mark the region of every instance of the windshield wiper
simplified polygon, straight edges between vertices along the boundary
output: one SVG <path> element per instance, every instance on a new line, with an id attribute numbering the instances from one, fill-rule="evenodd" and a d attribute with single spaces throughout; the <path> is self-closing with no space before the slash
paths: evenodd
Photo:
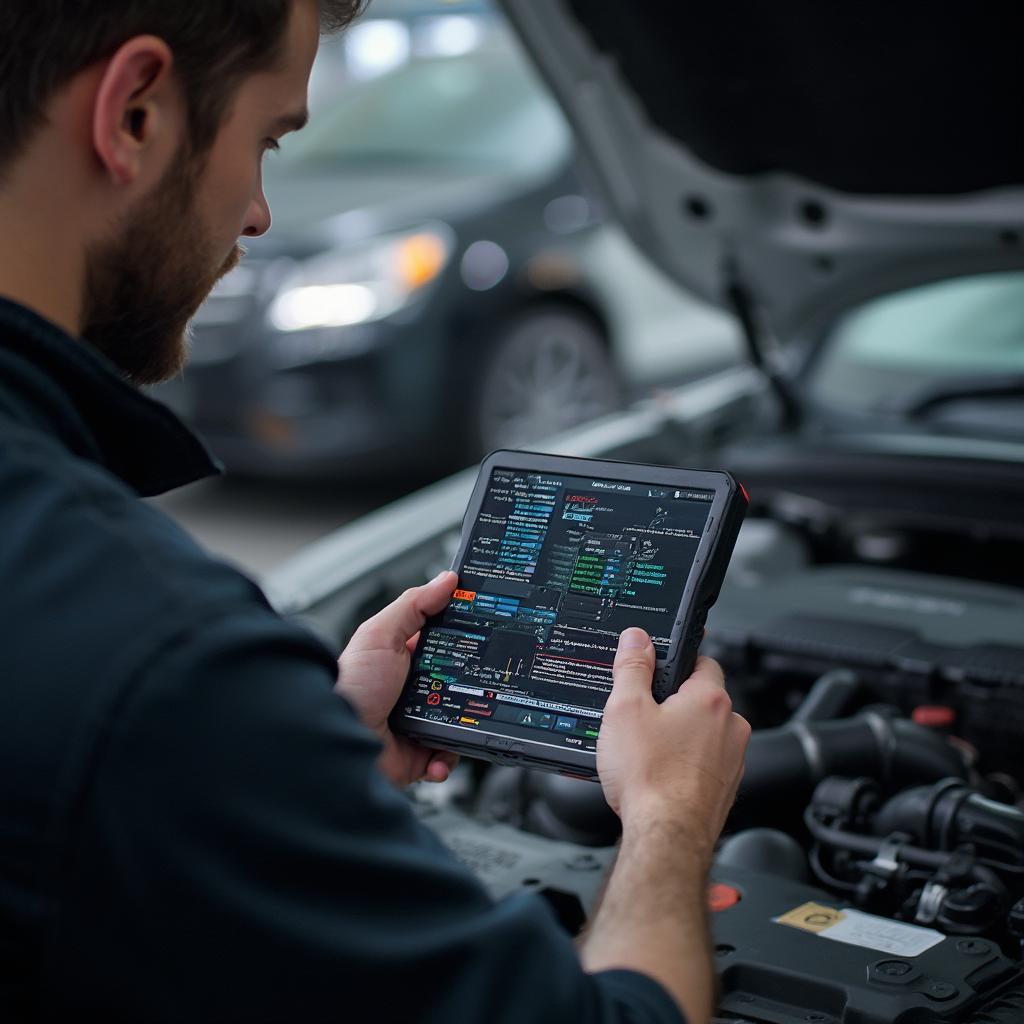
<path id="1" fill-rule="evenodd" d="M 898 410 L 900 414 L 911 419 L 922 418 L 944 405 L 963 400 L 1011 397 L 1024 397 L 1024 375 L 1009 375 L 980 379 L 973 382 L 944 382 L 927 386 L 915 393 L 908 402 L 902 404 Z"/>

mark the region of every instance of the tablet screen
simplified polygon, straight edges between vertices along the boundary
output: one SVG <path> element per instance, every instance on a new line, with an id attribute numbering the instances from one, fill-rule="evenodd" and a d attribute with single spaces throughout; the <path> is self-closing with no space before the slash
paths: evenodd
<path id="1" fill-rule="evenodd" d="M 714 497 L 712 490 L 680 490 L 660 485 L 498 468 L 493 471 L 460 568 L 460 585 L 447 609 L 423 632 L 402 708 L 406 715 L 475 731 L 594 751 L 603 709 L 612 684 L 612 665 L 620 631 L 640 625 L 652 636 L 659 658 L 667 652 L 677 612 Z"/>

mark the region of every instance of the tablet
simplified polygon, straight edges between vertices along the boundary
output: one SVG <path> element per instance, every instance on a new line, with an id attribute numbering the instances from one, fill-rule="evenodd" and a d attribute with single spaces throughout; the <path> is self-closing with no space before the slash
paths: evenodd
<path id="1" fill-rule="evenodd" d="M 453 565 L 460 582 L 448 607 L 422 629 L 407 683 L 391 717 L 391 728 L 426 744 L 502 763 L 524 764 L 586 777 L 596 777 L 596 745 L 620 632 L 630 626 L 642 626 L 652 637 L 657 655 L 653 694 L 662 701 L 691 673 L 708 611 L 717 596 L 747 505 L 746 491 L 727 473 L 582 459 L 518 451 L 497 451 L 485 458 L 471 498 Z"/>

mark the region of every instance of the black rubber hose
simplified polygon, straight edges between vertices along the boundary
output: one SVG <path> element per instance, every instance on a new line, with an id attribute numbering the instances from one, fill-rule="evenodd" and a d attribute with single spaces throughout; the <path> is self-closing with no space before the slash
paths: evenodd
<path id="1" fill-rule="evenodd" d="M 852 718 L 822 722 L 792 722 L 778 728 L 754 732 L 748 745 L 745 773 L 729 824 L 731 829 L 777 823 L 803 811 L 819 781 L 828 776 L 868 777 L 895 787 L 933 782 L 947 777 L 966 778 L 966 768 L 962 756 L 944 738 L 905 719 L 891 719 L 870 711 Z"/>
<path id="2" fill-rule="evenodd" d="M 811 835 L 824 846 L 846 850 L 866 857 L 875 858 L 886 844 L 887 839 L 860 835 L 825 825 L 816 820 L 810 808 L 804 812 L 804 820 Z M 908 863 L 933 869 L 937 869 L 947 866 L 954 855 L 948 852 L 937 852 L 920 849 L 905 843 L 898 848 L 899 857 Z"/>
<path id="3" fill-rule="evenodd" d="M 873 831 L 878 835 L 887 835 L 897 831 L 910 835 L 915 844 L 929 849 L 950 850 L 970 843 L 979 857 L 1015 873 L 1024 872 L 1024 813 L 1016 807 L 985 799 L 973 789 L 953 778 L 941 783 L 904 790 L 888 800 L 874 818 Z"/>
<path id="4" fill-rule="evenodd" d="M 845 668 L 837 668 L 826 672 L 817 679 L 800 705 L 790 718 L 790 722 L 817 722 L 844 718 L 853 707 L 855 701 L 862 691 L 862 685 L 856 674 Z"/>
<path id="5" fill-rule="evenodd" d="M 892 719 L 870 711 L 848 719 L 814 722 L 792 722 L 778 728 L 754 731 L 749 743 L 744 777 L 728 827 L 730 831 L 753 826 L 797 827 L 817 785 L 825 776 L 869 777 L 886 786 L 923 785 L 947 778 L 966 778 L 962 756 L 941 736 L 904 719 Z M 555 775 L 531 773 L 515 802 L 522 805 L 522 822 L 528 830 L 559 839 L 598 846 L 614 842 L 619 830 L 618 819 L 607 805 L 599 786 Z"/>

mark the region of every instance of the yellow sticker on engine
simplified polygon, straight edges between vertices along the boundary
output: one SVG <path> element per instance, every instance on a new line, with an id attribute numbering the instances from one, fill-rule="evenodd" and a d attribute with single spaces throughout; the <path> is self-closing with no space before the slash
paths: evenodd
<path id="1" fill-rule="evenodd" d="M 815 933 L 819 933 L 843 920 L 846 914 L 842 911 L 812 902 L 808 902 L 774 919 L 775 922 Z"/>

